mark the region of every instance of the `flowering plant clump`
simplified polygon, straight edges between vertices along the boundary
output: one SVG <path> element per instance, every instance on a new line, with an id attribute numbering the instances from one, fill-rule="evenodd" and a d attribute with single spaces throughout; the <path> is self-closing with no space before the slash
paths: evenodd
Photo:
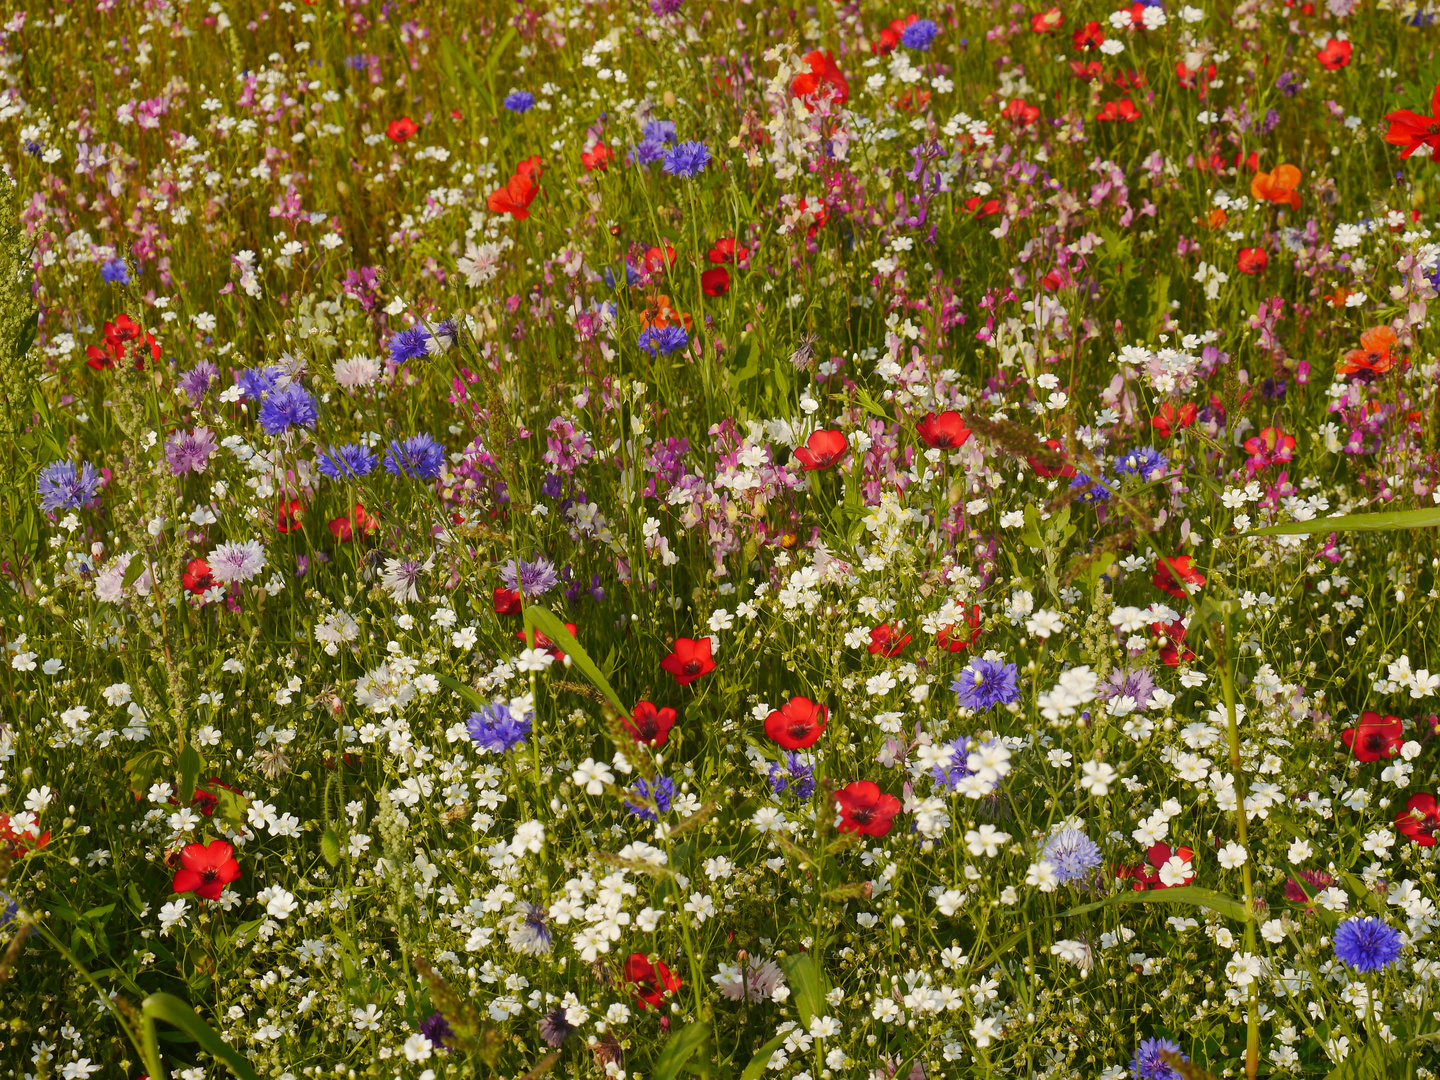
<path id="1" fill-rule="evenodd" d="M 1440 340 L 1430 328 L 1440 282 L 1440 110 L 1433 3 L 1086 3 L 782 6 L 711 1 L 96 3 L 9 8 L 0 23 L 0 870 L 0 1071 L 15 1077 L 678 1080 L 842 1080 L 1435 1077 L 1440 1027 L 1440 540 Z"/>

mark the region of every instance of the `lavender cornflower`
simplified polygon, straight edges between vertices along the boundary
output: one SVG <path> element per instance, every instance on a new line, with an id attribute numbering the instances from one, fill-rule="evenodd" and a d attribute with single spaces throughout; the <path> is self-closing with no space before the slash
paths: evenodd
<path id="1" fill-rule="evenodd" d="M 534 957 L 551 953 L 553 938 L 546 908 L 521 901 L 516 907 L 515 913 L 509 920 L 508 942 L 513 951 Z"/>
<path id="2" fill-rule="evenodd" d="M 542 555 L 533 561 L 520 560 L 517 567 L 516 560 L 512 559 L 499 567 L 500 579 L 505 588 L 522 593 L 526 597 L 535 598 L 543 595 L 555 587 L 561 579 L 553 563 Z"/>
<path id="3" fill-rule="evenodd" d="M 417 560 L 389 558 L 385 560 L 381 580 L 382 587 L 387 590 L 396 604 L 419 600 L 418 583 L 421 575 L 430 571 L 433 566 L 433 556 L 422 563 Z"/>
<path id="4" fill-rule="evenodd" d="M 268 365 L 259 368 L 242 370 L 236 373 L 236 382 L 240 387 L 246 400 L 259 400 L 265 397 L 274 387 L 277 380 L 283 372 L 279 365 Z"/>
<path id="5" fill-rule="evenodd" d="M 954 790 L 967 778 L 973 775 L 967 764 L 969 754 L 971 747 L 971 740 L 967 737 L 961 736 L 944 744 L 951 752 L 948 764 L 931 766 L 931 777 L 935 784 L 942 785 Z"/>
<path id="6" fill-rule="evenodd" d="M 246 581 L 258 575 L 264 569 L 266 558 L 264 549 L 258 541 L 250 540 L 242 543 L 225 542 L 219 545 L 208 554 L 207 559 L 213 580 L 221 584 Z"/>
<path id="7" fill-rule="evenodd" d="M 392 362 L 399 367 L 411 360 L 422 359 L 430 355 L 429 344 L 431 336 L 429 331 L 423 327 L 415 327 L 398 332 L 390 341 L 388 345 Z"/>
<path id="8" fill-rule="evenodd" d="M 1105 502 L 1112 498 L 1113 492 L 1106 479 L 1102 477 L 1093 477 L 1081 471 L 1077 471 L 1071 480 L 1069 488 L 1080 491 L 1075 500 L 1088 503 Z"/>
<path id="9" fill-rule="evenodd" d="M 1335 932 L 1333 946 L 1337 958 L 1357 972 L 1381 971 L 1399 959 L 1402 949 L 1401 935 L 1383 920 L 1373 917 L 1347 919 L 1338 926 Z"/>
<path id="10" fill-rule="evenodd" d="M 42 509 L 48 512 L 81 508 L 95 499 L 103 478 L 89 462 L 82 463 L 78 473 L 74 462 L 66 460 L 55 462 L 41 470 L 37 478 L 37 491 Z"/>
<path id="11" fill-rule="evenodd" d="M 319 417 L 315 400 L 300 384 L 292 382 L 281 388 L 273 389 L 266 397 L 261 407 L 258 418 L 261 427 L 272 436 L 278 435 L 292 427 L 312 428 Z"/>
<path id="12" fill-rule="evenodd" d="M 437 477 L 443 468 L 445 457 L 444 446 L 425 432 L 402 440 L 393 440 L 388 446 L 383 462 L 385 470 L 392 475 L 404 474 L 412 478 L 429 480 Z"/>
<path id="13" fill-rule="evenodd" d="M 1139 1080 L 1181 1080 L 1181 1073 L 1166 1061 L 1162 1054 L 1167 1053 L 1179 1055 L 1182 1061 L 1189 1061 L 1188 1057 L 1180 1053 L 1180 1045 L 1164 1038 L 1152 1038 L 1141 1042 L 1135 1053 L 1130 1066 L 1131 1075 Z"/>
<path id="14" fill-rule="evenodd" d="M 1009 704 L 1017 700 L 1019 695 L 1017 687 L 1018 669 L 1016 665 L 983 658 L 976 658 L 961 672 L 959 678 L 951 684 L 951 689 L 957 692 L 958 705 L 978 711 L 986 711 L 998 705 Z"/>
<path id="15" fill-rule="evenodd" d="M 533 715 L 528 713 L 517 716 L 505 702 L 495 702 L 471 714 L 466 723 L 466 728 L 470 736 L 480 749 L 497 755 L 504 754 L 527 740 L 532 730 Z"/>
<path id="16" fill-rule="evenodd" d="M 1141 668 L 1117 668 L 1111 672 L 1101 692 L 1106 701 L 1113 701 L 1122 697 L 1130 697 L 1135 703 L 1135 710 L 1143 712 L 1148 708 L 1153 698 L 1155 689 L 1154 681 L 1148 670 Z"/>
<path id="17" fill-rule="evenodd" d="M 129 283 L 130 279 L 127 265 L 123 259 L 117 258 L 106 261 L 101 267 L 101 275 L 104 282 L 124 285 Z"/>
<path id="18" fill-rule="evenodd" d="M 375 457 L 363 446 L 356 444 L 347 444 L 339 447 L 331 446 L 317 461 L 318 472 L 333 480 L 341 481 L 368 475 L 375 467 L 377 463 Z"/>
<path id="19" fill-rule="evenodd" d="M 419 1023 L 419 1032 L 427 1038 L 434 1049 L 449 1052 L 452 1048 L 446 1040 L 453 1038 L 455 1033 L 442 1013 L 437 1011 Z"/>
<path id="20" fill-rule="evenodd" d="M 575 1026 L 570 1022 L 566 1008 L 562 1006 L 556 1006 L 546 1013 L 539 1021 L 539 1029 L 542 1039 L 553 1048 L 560 1048 L 576 1030 Z"/>
<path id="21" fill-rule="evenodd" d="M 786 751 L 783 762 L 773 762 L 769 769 L 769 779 L 773 793 L 779 795 L 788 790 L 793 797 L 800 800 L 808 799 L 813 793 L 816 787 L 813 767 L 807 763 L 801 755 L 792 751 Z"/>
<path id="22" fill-rule="evenodd" d="M 202 360 L 192 369 L 184 373 L 178 381 L 178 385 L 186 392 L 192 404 L 198 404 L 207 392 L 210 386 L 219 376 L 218 366 L 208 360 Z"/>
<path id="23" fill-rule="evenodd" d="M 660 355 L 668 355 L 685 347 L 688 343 L 688 335 L 684 328 L 679 326 L 649 327 L 640 333 L 637 340 L 638 347 L 653 356 Z"/>
<path id="24" fill-rule="evenodd" d="M 704 172 L 711 155 L 704 143 L 697 141 L 684 141 L 669 149 L 663 155 L 662 172 L 684 179 L 692 178 Z"/>
<path id="25" fill-rule="evenodd" d="M 535 100 L 533 93 L 522 90 L 515 90 L 508 93 L 503 100 L 502 104 L 508 110 L 518 114 L 522 114 L 528 111 L 534 106 Z"/>
<path id="26" fill-rule="evenodd" d="M 919 51 L 928 51 L 939 30 L 937 24 L 928 19 L 920 19 L 904 28 L 901 35 L 901 41 L 904 46 Z"/>
<path id="27" fill-rule="evenodd" d="M 440 355 L 447 351 L 459 337 L 459 327 L 455 319 L 448 317 L 432 325 L 428 323 L 422 324 L 431 336 L 426 345 L 429 355 L 434 356 Z"/>
<path id="28" fill-rule="evenodd" d="M 1097 845 L 1083 832 L 1073 829 L 1063 829 L 1048 840 L 1041 850 L 1041 858 L 1054 867 L 1056 877 L 1062 883 L 1084 880 L 1090 873 L 1101 865 L 1102 855 Z"/>
<path id="29" fill-rule="evenodd" d="M 1168 467 L 1168 462 L 1164 455 L 1152 447 L 1135 447 L 1115 462 L 1115 471 L 1123 475 L 1134 475 L 1148 482 L 1163 473 Z"/>
<path id="30" fill-rule="evenodd" d="M 669 811 L 674 797 L 675 788 L 673 779 L 660 775 L 652 784 L 643 779 L 637 780 L 631 789 L 639 797 L 650 801 L 661 813 Z M 624 803 L 627 811 L 646 820 L 657 821 L 656 813 L 649 805 L 628 802 Z"/>
<path id="31" fill-rule="evenodd" d="M 173 474 L 177 477 L 193 472 L 201 473 L 206 470 L 208 459 L 219 447 L 208 427 L 200 426 L 189 432 L 181 430 L 165 443 L 165 454 Z"/>

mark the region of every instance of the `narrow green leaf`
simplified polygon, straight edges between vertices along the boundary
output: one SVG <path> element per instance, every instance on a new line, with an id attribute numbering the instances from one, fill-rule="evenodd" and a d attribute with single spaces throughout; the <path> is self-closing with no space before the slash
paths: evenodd
<path id="1" fill-rule="evenodd" d="M 180 785 L 178 796 L 182 803 L 188 804 L 193 798 L 200 771 L 203 765 L 203 760 L 193 744 L 187 742 L 178 756 L 178 766 Z"/>
<path id="2" fill-rule="evenodd" d="M 693 1054 L 706 1042 L 709 1032 L 708 1026 L 704 1021 L 696 1020 L 672 1036 L 655 1064 L 651 1080 L 672 1080 Z"/>
<path id="3" fill-rule="evenodd" d="M 542 632 L 566 655 L 570 657 L 573 664 L 606 698 L 621 716 L 628 716 L 631 710 L 624 705 L 601 671 L 558 617 L 542 606 L 533 604 L 525 606 L 524 617 L 527 628 L 537 629 Z"/>
<path id="4" fill-rule="evenodd" d="M 1255 915 L 1247 909 L 1243 901 L 1209 889 L 1192 886 L 1122 893 L 1104 900 L 1082 905 L 1061 913 L 1066 918 L 1109 907 L 1140 903 L 1169 903 L 1188 904 L 1206 908 L 1232 919 L 1243 922 L 1253 921 Z"/>
<path id="5" fill-rule="evenodd" d="M 147 563 L 141 554 L 135 554 L 131 559 L 127 567 L 122 584 L 122 588 L 129 589 L 147 568 Z"/>
<path id="6" fill-rule="evenodd" d="M 807 1031 L 814 1016 L 824 1015 L 825 995 L 823 975 L 810 954 L 803 953 L 780 958 L 781 965 L 784 970 L 799 1013 L 802 1027 Z"/>
<path id="7" fill-rule="evenodd" d="M 489 112 L 494 112 L 493 96 L 469 62 L 465 59 L 453 41 L 448 37 L 443 37 L 440 42 L 441 52 L 446 61 L 454 66 L 477 93 L 484 95 L 489 103 Z"/>
<path id="8" fill-rule="evenodd" d="M 772 1055 L 782 1044 L 786 1036 L 780 1035 L 765 1043 L 754 1055 L 741 1074 L 739 1080 L 759 1080 L 765 1070 Z"/>
<path id="9" fill-rule="evenodd" d="M 1440 506 L 1416 510 L 1344 515 L 1291 523 L 1253 530 L 1245 535 L 1265 536 L 1272 535 L 1314 535 L 1335 532 L 1364 532 L 1405 530 L 1440 526 Z"/>
<path id="10" fill-rule="evenodd" d="M 489 703 L 474 689 L 461 683 L 449 676 L 436 674 L 440 682 L 458 693 L 477 710 L 485 708 Z"/>
<path id="11" fill-rule="evenodd" d="M 218 1060 L 223 1061 L 240 1080 L 260 1080 L 259 1076 L 242 1054 L 231 1047 L 183 1001 L 169 994 L 157 993 L 146 998 L 142 1006 L 144 1016 L 153 1020 L 163 1020 L 193 1037 L 205 1051 Z"/>

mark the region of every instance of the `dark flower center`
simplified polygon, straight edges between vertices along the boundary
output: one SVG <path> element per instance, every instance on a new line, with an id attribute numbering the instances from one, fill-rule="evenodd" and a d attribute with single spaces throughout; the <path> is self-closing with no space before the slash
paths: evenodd
<path id="1" fill-rule="evenodd" d="M 696 659 L 692 659 L 685 662 L 682 669 L 686 675 L 696 675 L 700 673 L 702 669 L 702 665 L 700 661 Z"/>

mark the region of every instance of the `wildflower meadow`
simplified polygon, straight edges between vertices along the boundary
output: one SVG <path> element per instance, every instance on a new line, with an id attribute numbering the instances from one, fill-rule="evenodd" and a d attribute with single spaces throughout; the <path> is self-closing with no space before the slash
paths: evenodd
<path id="1" fill-rule="evenodd" d="M 0 1072 L 22 1079 L 787 1080 L 1434 1078 L 1440 1071 L 1440 541 L 1440 332 L 1440 63 L 1436 0 L 966 0 L 913 9 L 875 0 L 465 0 L 10 0 L 0 15 Z"/>

